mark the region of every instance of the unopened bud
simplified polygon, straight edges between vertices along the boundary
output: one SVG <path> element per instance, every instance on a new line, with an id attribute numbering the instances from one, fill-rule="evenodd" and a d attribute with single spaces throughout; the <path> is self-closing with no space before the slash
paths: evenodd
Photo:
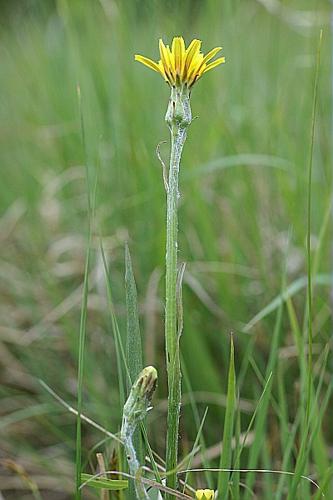
<path id="1" fill-rule="evenodd" d="M 150 408 L 152 397 L 157 384 L 157 372 L 155 368 L 150 365 L 142 370 L 132 387 L 128 398 L 124 406 L 123 415 L 122 434 L 125 435 L 132 434 L 139 421 L 143 419 Z"/>
<path id="2" fill-rule="evenodd" d="M 157 373 L 156 369 L 152 366 L 148 366 L 142 370 L 142 371 L 139 375 L 137 380 L 133 386 L 133 391 L 138 390 L 138 398 L 144 400 L 146 407 L 150 405 L 152 397 L 156 387 L 157 383 Z"/>
<path id="3" fill-rule="evenodd" d="M 201 489 L 196 491 L 196 496 L 195 498 L 199 500 L 213 500 L 215 495 L 214 490 L 206 489 Z"/>
<path id="4" fill-rule="evenodd" d="M 192 119 L 190 104 L 190 90 L 186 87 L 181 87 L 177 86 L 171 88 L 171 94 L 167 110 L 165 119 L 170 129 L 174 126 L 177 126 L 181 128 L 185 128 L 191 123 Z"/>

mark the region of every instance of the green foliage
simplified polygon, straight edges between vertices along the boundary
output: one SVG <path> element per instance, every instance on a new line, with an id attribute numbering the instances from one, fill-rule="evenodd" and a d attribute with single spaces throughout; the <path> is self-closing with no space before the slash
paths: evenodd
<path id="1" fill-rule="evenodd" d="M 329 451 L 332 446 L 331 356 L 325 350 L 331 339 L 331 214 L 332 193 L 329 1 L 310 0 L 305 5 L 299 0 L 278 2 L 276 11 L 265 0 L 155 1 L 82 0 L 34 1 L 9 4 L 1 14 L 0 122 L 1 138 L 0 228 L 1 232 L 0 295 L 2 446 L 5 455 L 24 465 L 36 481 L 42 497 L 55 494 L 65 500 L 75 490 L 75 467 L 91 473 L 96 471 L 95 452 L 101 450 L 112 468 L 126 470 L 119 445 L 86 422 L 79 422 L 77 444 L 75 436 L 75 418 L 35 381 L 40 378 L 73 407 L 82 406 L 82 413 L 116 435 L 119 430 L 131 360 L 126 353 L 127 328 L 124 253 L 125 241 L 129 241 L 137 285 L 137 315 L 132 316 L 132 333 L 140 319 L 144 365 L 153 364 L 159 371 L 159 386 L 147 424 L 150 459 L 163 464 L 150 450 L 164 457 L 166 383 L 163 326 L 164 304 L 165 192 L 155 145 L 169 136 L 163 119 L 170 92 L 159 77 L 134 61 L 134 52 L 157 58 L 157 41 L 161 35 L 166 43 L 173 35 L 202 38 L 204 50 L 222 44 L 227 64 L 206 75 L 193 90 L 191 102 L 194 120 L 185 146 L 180 178 L 179 237 L 178 261 L 187 263 L 183 284 L 183 331 L 180 344 L 185 367 L 180 432 L 180 459 L 185 458 L 198 440 L 203 449 L 191 459 L 193 468 L 219 467 L 223 424 L 230 409 L 226 389 L 229 361 L 229 330 L 234 332 L 237 390 L 231 446 L 233 467 L 243 469 L 254 468 L 297 472 L 293 475 L 231 473 L 230 498 L 243 498 L 249 486 L 259 498 L 320 498 L 320 490 L 300 476 L 312 476 L 329 498 L 333 496 Z M 324 29 L 319 72 L 311 184 L 311 226 L 307 229 L 309 180 L 308 175 L 317 44 L 321 25 Z M 187 482 L 195 487 L 217 488 L 219 472 L 190 473 Z M 311 247 L 312 308 L 309 313 L 306 240 Z M 88 220 L 87 194 L 92 213 L 89 262 L 86 266 Z M 309 375 L 309 320 L 312 326 L 311 381 Z M 128 500 L 126 491 L 109 494 L 112 499 Z M 167 146 L 161 146 L 161 156 L 167 164 Z M 95 498 L 93 488 L 83 489 L 88 498 Z M 80 339 L 80 377 L 76 374 Z M 81 111 L 77 100 L 77 84 L 81 90 Z M 201 433 L 202 414 L 209 408 Z M 21 489 L 7 495 L 25 496 Z"/>
<path id="2" fill-rule="evenodd" d="M 128 246 L 126 244 L 125 251 L 125 282 L 126 294 L 127 316 L 127 326 L 126 349 L 126 356 L 130 379 L 128 385 L 128 391 L 143 368 L 141 338 L 139 320 L 139 316 L 137 300 L 137 292 L 130 254 Z"/>
<path id="3" fill-rule="evenodd" d="M 125 250 L 125 283 L 126 297 L 127 319 L 126 354 L 127 365 L 129 370 L 127 388 L 127 392 L 128 394 L 133 383 L 143 368 L 143 364 L 142 357 L 143 357 L 140 331 L 136 284 L 133 272 L 132 263 L 129 249 L 126 243 Z M 140 464 L 144 464 L 144 455 L 143 446 L 140 429 L 138 428 L 135 432 L 133 438 L 133 444 Z M 131 480 L 130 485 L 130 493 L 133 497 L 135 496 L 133 483 Z"/>
<path id="4" fill-rule="evenodd" d="M 235 363 L 234 356 L 234 346 L 233 339 L 231 336 L 230 345 L 230 355 L 228 379 L 228 383 L 226 407 L 223 435 L 221 456 L 220 459 L 220 469 L 230 469 L 232 466 L 231 460 L 232 454 L 232 442 L 234 426 L 235 416 L 236 388 Z M 229 473 L 220 471 L 218 481 L 218 494 L 222 500 L 223 499 L 228 497 L 229 482 Z"/>
<path id="5" fill-rule="evenodd" d="M 97 489 L 105 489 L 109 490 L 116 491 L 122 490 L 128 488 L 128 480 L 120 480 L 101 478 L 97 478 L 91 474 L 81 473 L 81 481 L 87 486 Z"/>

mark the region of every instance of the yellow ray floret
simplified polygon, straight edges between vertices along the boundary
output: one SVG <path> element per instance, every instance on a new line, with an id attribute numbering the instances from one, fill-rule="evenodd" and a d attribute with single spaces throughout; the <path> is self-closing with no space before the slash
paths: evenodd
<path id="1" fill-rule="evenodd" d="M 196 491 L 196 499 L 201 500 L 210 500 L 214 499 L 214 491 L 212 490 L 206 489 L 202 490 L 202 489 Z"/>
<path id="2" fill-rule="evenodd" d="M 209 63 L 222 49 L 221 47 L 214 48 L 205 55 L 200 51 L 202 41 L 194 39 L 186 49 L 183 37 L 174 37 L 170 49 L 169 45 L 165 45 L 160 38 L 159 43 L 160 60 L 156 62 L 146 57 L 139 55 L 135 55 L 135 60 L 140 62 L 148 67 L 161 74 L 164 79 L 168 82 L 170 86 L 186 86 L 189 88 L 206 72 L 225 62 L 225 57 L 220 57 Z"/>

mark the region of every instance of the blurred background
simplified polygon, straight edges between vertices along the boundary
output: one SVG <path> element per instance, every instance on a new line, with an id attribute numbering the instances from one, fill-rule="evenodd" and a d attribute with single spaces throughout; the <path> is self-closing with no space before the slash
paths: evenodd
<path id="1" fill-rule="evenodd" d="M 181 180 L 179 259 L 187 263 L 184 281 L 184 329 L 182 340 L 184 401 L 181 424 L 181 458 L 191 450 L 203 412 L 209 406 L 203 432 L 211 464 L 217 465 L 224 418 L 230 332 L 234 333 L 241 416 L 241 432 L 245 432 L 262 393 L 269 371 L 273 371 L 271 393 L 254 467 L 293 470 L 299 444 L 298 429 L 288 457 L 284 460 L 288 437 L 302 400 L 301 363 L 297 332 L 306 340 L 306 255 L 308 171 L 316 58 L 320 27 L 323 31 L 313 163 L 313 203 L 311 239 L 315 264 L 313 320 L 314 378 L 322 377 L 320 398 L 331 384 L 331 360 L 323 361 L 332 334 L 330 272 L 331 232 L 329 217 L 332 196 L 330 40 L 330 2 L 326 0 L 183 0 L 124 0 L 42 0 L 0 1 L 0 239 L 1 243 L 0 278 L 0 408 L 0 497 L 6 499 L 32 499 L 38 488 L 41 498 L 63 500 L 71 498 L 74 486 L 75 442 L 75 418 L 39 384 L 42 379 L 68 403 L 76 407 L 78 336 L 88 225 L 88 193 L 95 204 L 89 290 L 83 412 L 113 433 L 119 430 L 121 420 L 115 347 L 100 247 L 101 240 L 108 262 L 115 310 L 122 336 L 126 333 L 124 278 L 124 244 L 129 243 L 137 282 L 145 360 L 159 369 L 159 386 L 147 428 L 151 443 L 160 456 L 164 454 L 166 403 L 163 320 L 165 220 L 165 197 L 160 164 L 155 153 L 157 143 L 169 139 L 164 117 L 170 90 L 160 77 L 134 61 L 135 52 L 158 60 L 158 38 L 170 43 L 172 36 L 183 35 L 188 44 L 193 37 L 203 40 L 203 51 L 222 45 L 227 64 L 208 73 L 192 90 L 192 112 L 197 118 L 190 127 L 182 161 Z M 308 472 L 330 484 L 326 471 L 332 457 L 331 398 L 315 440 Z M 112 442 L 99 444 L 105 436 L 85 423 L 83 427 L 83 469 L 90 473 L 96 470 L 95 451 L 104 451 L 112 462 Z M 252 487 L 258 498 L 270 498 L 280 478 L 261 475 Z M 242 458 L 247 466 L 251 445 L 258 431 L 255 427 L 248 433 Z M 80 89 L 85 139 L 82 143 L 77 85 Z M 280 324 L 276 351 L 272 350 L 273 331 Z M 281 313 L 281 295 L 287 290 L 288 301 Z M 85 489 L 84 498 L 97 498 L 93 490 Z M 161 155 L 167 160 L 168 144 L 161 146 Z M 191 483 L 205 486 L 205 481 L 194 476 Z M 199 467 L 204 459 L 198 454 L 193 463 Z"/>

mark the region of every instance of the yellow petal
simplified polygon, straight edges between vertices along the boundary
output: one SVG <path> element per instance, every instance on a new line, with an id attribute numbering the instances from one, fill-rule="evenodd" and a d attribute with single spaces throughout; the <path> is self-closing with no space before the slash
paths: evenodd
<path id="1" fill-rule="evenodd" d="M 204 491 L 203 489 L 204 498 L 208 500 L 212 500 L 214 497 L 214 491 L 209 489 L 205 489 Z"/>
<path id="2" fill-rule="evenodd" d="M 224 64 L 225 62 L 225 57 L 221 57 L 217 59 L 216 60 L 209 64 L 204 68 L 203 73 L 205 73 L 210 70 L 221 64 Z"/>
<path id="3" fill-rule="evenodd" d="M 175 54 L 176 44 L 177 37 L 174 37 L 172 41 L 171 47 L 171 51 L 173 55 Z"/>
<path id="4" fill-rule="evenodd" d="M 143 64 L 152 69 L 155 71 L 160 72 L 160 69 L 157 63 L 146 57 L 139 55 L 135 55 L 135 60 L 142 63 Z"/>
<path id="5" fill-rule="evenodd" d="M 202 490 L 197 490 L 196 493 L 196 497 L 198 500 L 202 500 L 203 499 L 204 491 Z"/>
<path id="6" fill-rule="evenodd" d="M 179 37 L 179 42 L 181 49 L 182 55 L 184 55 L 186 51 L 185 43 L 183 37 Z"/>
<path id="7" fill-rule="evenodd" d="M 186 50 L 185 43 L 183 37 L 179 37 L 180 56 L 180 74 L 181 78 L 183 77 L 185 64 L 186 56 Z"/>
<path id="8" fill-rule="evenodd" d="M 216 54 L 222 50 L 222 47 L 216 47 L 207 53 L 204 57 L 203 62 L 206 63 L 213 58 Z"/>
<path id="9" fill-rule="evenodd" d="M 163 77 L 166 81 L 169 81 L 169 78 L 166 72 L 165 71 L 164 66 L 161 60 L 160 60 L 158 64 L 159 70 L 159 71 Z"/>
<path id="10" fill-rule="evenodd" d="M 203 58 L 203 54 L 201 53 L 197 53 L 199 54 L 196 54 L 192 61 L 190 68 L 188 70 L 187 75 L 187 79 L 188 85 L 192 85 L 196 79 L 198 75 L 198 69 L 200 68 Z"/>
<path id="11" fill-rule="evenodd" d="M 161 62 L 164 69 L 164 75 L 171 85 L 173 85 L 175 80 L 173 73 L 173 70 L 170 57 L 170 50 L 168 46 L 166 47 L 164 44 L 162 39 L 160 39 L 159 42 L 159 47 L 161 58 Z"/>
<path id="12" fill-rule="evenodd" d="M 174 57 L 176 73 L 180 74 L 182 58 L 182 53 L 181 46 L 180 37 L 176 37 L 173 39 L 172 46 L 172 52 Z"/>
<path id="13" fill-rule="evenodd" d="M 170 61 L 169 52 L 171 51 L 166 49 L 168 48 L 164 44 L 162 39 L 160 39 L 159 42 L 159 47 L 161 59 L 164 66 L 165 70 L 169 70 L 170 65 Z"/>
<path id="14" fill-rule="evenodd" d="M 175 63 L 174 56 L 171 50 L 170 49 L 169 45 L 166 46 L 168 60 L 170 64 L 170 68 L 173 73 L 174 75 L 175 73 Z"/>
<path id="15" fill-rule="evenodd" d="M 167 54 L 170 66 L 170 75 L 171 73 L 173 80 L 174 85 L 176 81 L 176 77 L 175 62 L 174 56 L 172 53 L 169 46 L 167 44 L 166 48 L 167 50 Z"/>
<path id="16" fill-rule="evenodd" d="M 222 47 L 218 47 L 211 50 L 211 51 L 204 56 L 203 60 L 199 68 L 198 69 L 198 76 L 200 77 L 204 72 L 207 65 L 206 63 L 211 59 L 221 50 L 222 50 Z"/>
<path id="17" fill-rule="evenodd" d="M 202 41 L 201 43 L 201 41 L 197 39 L 193 39 L 190 44 L 186 50 L 186 52 L 187 54 L 191 52 L 193 49 L 193 47 L 196 47 L 199 43 L 199 50 L 201 46 Z"/>
<path id="18" fill-rule="evenodd" d="M 165 59 L 166 52 L 166 48 L 162 39 L 159 39 L 159 46 L 160 56 L 163 63 L 164 63 Z"/>
<path id="19" fill-rule="evenodd" d="M 185 69 L 187 73 L 191 65 L 191 63 L 194 57 L 200 52 L 201 44 L 202 43 L 200 40 L 194 39 L 189 46 L 186 51 L 186 54 Z"/>
<path id="20" fill-rule="evenodd" d="M 196 53 L 192 59 L 191 63 L 188 69 L 188 75 L 190 75 L 194 72 L 196 72 L 197 68 L 200 67 L 201 64 L 203 59 L 203 54 L 199 52 L 197 53 Z"/>

